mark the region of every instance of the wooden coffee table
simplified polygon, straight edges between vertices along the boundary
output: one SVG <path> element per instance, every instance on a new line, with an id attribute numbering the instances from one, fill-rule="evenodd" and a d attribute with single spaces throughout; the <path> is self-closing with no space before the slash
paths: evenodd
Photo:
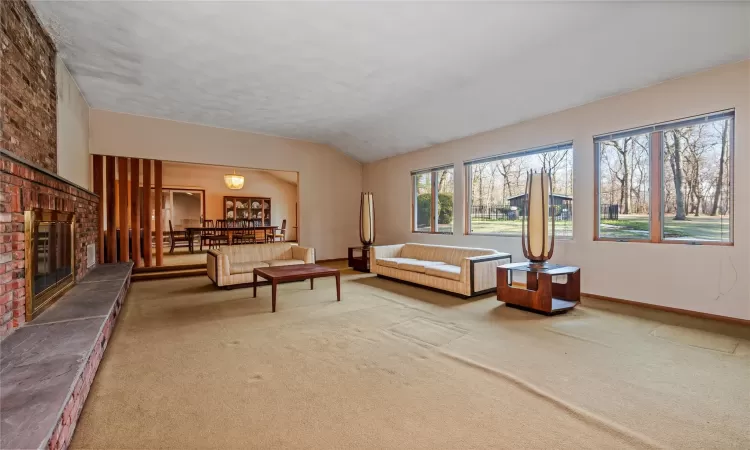
<path id="1" fill-rule="evenodd" d="M 340 274 L 339 270 L 314 264 L 300 264 L 298 265 L 276 266 L 255 268 L 253 272 L 253 298 L 256 298 L 257 288 L 257 280 L 259 276 L 269 281 L 272 287 L 272 312 L 276 312 L 277 284 L 280 282 L 300 281 L 310 279 L 311 291 L 314 287 L 314 278 L 328 277 L 335 276 L 336 280 L 337 297 L 337 301 L 340 301 Z"/>

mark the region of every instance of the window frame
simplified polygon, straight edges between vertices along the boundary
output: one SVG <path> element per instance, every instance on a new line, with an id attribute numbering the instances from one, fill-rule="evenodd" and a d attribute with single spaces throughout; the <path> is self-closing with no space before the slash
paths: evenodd
<path id="1" fill-rule="evenodd" d="M 464 221 L 464 235 L 471 236 L 506 237 L 520 238 L 522 234 L 506 233 L 472 232 L 471 227 L 472 195 L 472 176 L 471 171 L 474 164 L 499 161 L 506 159 L 516 158 L 549 152 L 556 151 L 570 150 L 574 162 L 575 150 L 574 142 L 571 140 L 564 142 L 521 150 L 464 161 L 465 196 Z M 575 217 L 575 211 L 571 223 L 571 231 L 570 236 L 555 236 L 556 240 L 574 241 Z M 575 185 L 575 164 L 572 164 L 571 184 Z M 575 206 L 575 193 L 573 193 L 573 203 Z"/>
<path id="2" fill-rule="evenodd" d="M 734 216 L 735 206 L 734 183 L 735 131 L 736 117 L 734 108 L 698 115 L 618 132 L 594 136 L 594 175 L 595 179 L 594 200 L 594 241 L 693 245 L 734 246 Z M 729 200 L 729 242 L 699 239 L 664 239 L 664 201 L 665 195 L 664 132 L 692 123 L 713 122 L 721 119 L 730 120 L 731 132 L 729 139 L 728 166 Z M 649 140 L 649 239 L 600 236 L 601 215 L 600 210 L 601 170 L 601 142 L 648 133 Z"/>
<path id="3" fill-rule="evenodd" d="M 453 235 L 455 227 L 455 169 L 453 164 L 448 164 L 426 169 L 417 170 L 411 171 L 411 232 L 419 234 L 428 234 Z M 454 206 L 451 227 L 451 231 L 438 231 L 439 226 L 438 222 L 439 216 L 438 208 L 436 207 L 438 199 L 438 180 L 437 173 L 444 170 L 451 170 L 453 173 L 453 181 L 454 185 L 453 194 L 453 202 Z M 423 231 L 417 230 L 417 210 L 418 206 L 417 197 L 417 177 L 426 174 L 430 175 L 431 196 L 430 205 L 430 231 Z"/>

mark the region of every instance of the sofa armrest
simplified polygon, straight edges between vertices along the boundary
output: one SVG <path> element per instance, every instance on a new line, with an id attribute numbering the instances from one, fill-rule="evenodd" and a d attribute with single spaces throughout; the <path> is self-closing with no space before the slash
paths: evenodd
<path id="1" fill-rule="evenodd" d="M 461 266 L 461 282 L 469 282 L 472 296 L 476 293 L 492 290 L 497 286 L 496 266 L 507 264 L 512 262 L 512 256 L 508 253 L 498 253 L 494 254 L 463 258 Z"/>
<path id="2" fill-rule="evenodd" d="M 315 252 L 314 248 L 303 247 L 299 246 L 291 246 L 293 259 L 302 260 L 307 264 L 311 264 L 315 263 Z"/>
<path id="3" fill-rule="evenodd" d="M 377 265 L 376 260 L 378 258 L 391 258 L 399 256 L 404 244 L 393 244 L 395 245 L 375 246 L 370 247 L 370 267 L 371 269 Z"/>
<path id="4" fill-rule="evenodd" d="M 396 245 L 374 246 L 371 247 L 370 252 L 372 258 L 390 258 L 399 256 L 404 244 L 394 244 Z"/>
<path id="5" fill-rule="evenodd" d="M 219 286 L 223 286 L 224 278 L 230 276 L 229 260 L 228 255 L 216 250 L 210 250 L 207 254 L 207 274 L 212 281 Z"/>

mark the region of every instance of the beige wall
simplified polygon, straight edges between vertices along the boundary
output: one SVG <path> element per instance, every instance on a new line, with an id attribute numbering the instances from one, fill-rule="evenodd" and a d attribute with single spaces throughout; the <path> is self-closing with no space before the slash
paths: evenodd
<path id="1" fill-rule="evenodd" d="M 375 192 L 377 243 L 384 244 L 410 241 L 494 248 L 512 252 L 516 261 L 523 260 L 519 238 L 511 238 L 464 235 L 464 183 L 463 162 L 478 157 L 516 151 L 559 142 L 574 140 L 574 194 L 576 198 L 573 241 L 556 241 L 554 262 L 578 265 L 582 268 L 582 290 L 589 293 L 750 320 L 750 179 L 750 61 L 744 61 L 592 103 L 518 124 L 368 164 L 363 169 L 363 189 Z M 605 242 L 594 242 L 594 135 L 722 110 L 736 108 L 734 212 L 735 245 L 731 247 Z M 410 170 L 451 163 L 456 166 L 454 236 L 414 234 L 410 232 Z"/>
<path id="2" fill-rule="evenodd" d="M 88 189 L 90 188 L 89 167 L 89 107 L 80 90 L 61 59 L 56 56 L 57 110 L 57 150 L 58 174 L 76 184 Z"/>
<path id="3" fill-rule="evenodd" d="M 359 200 L 362 180 L 361 164 L 344 154 L 326 145 L 251 133 L 92 109 L 89 114 L 90 152 L 94 154 L 115 155 L 176 161 L 299 172 L 299 227 L 301 244 L 315 247 L 318 259 L 346 258 L 347 246 L 359 244 L 358 231 Z"/>
<path id="4" fill-rule="evenodd" d="M 223 167 L 200 165 L 176 164 L 165 162 L 163 166 L 163 182 L 165 187 L 205 189 L 206 193 L 206 219 L 222 219 L 224 210 L 223 203 L 224 196 L 255 196 L 271 198 L 271 213 L 272 225 L 281 226 L 282 220 L 287 219 L 287 239 L 296 239 L 295 228 L 296 224 L 295 213 L 295 205 L 297 201 L 297 186 L 281 179 L 268 172 L 264 171 L 236 168 L 236 173 L 245 176 L 245 184 L 242 190 L 229 190 L 224 183 L 223 176 L 227 173 L 232 173 L 231 169 Z"/>

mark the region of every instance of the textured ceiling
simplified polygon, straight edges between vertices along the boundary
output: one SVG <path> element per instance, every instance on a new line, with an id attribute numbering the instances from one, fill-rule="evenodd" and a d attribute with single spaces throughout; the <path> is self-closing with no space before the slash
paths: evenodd
<path id="1" fill-rule="evenodd" d="M 395 3 L 84 2 L 31 1 L 57 43 L 62 56 L 92 108 L 97 108 L 328 143 L 362 161 L 371 161 L 525 120 L 728 62 L 750 58 L 750 3 L 553 2 L 549 3 Z"/>
<path id="2" fill-rule="evenodd" d="M 233 167 L 214 165 L 187 163 L 179 162 L 165 161 L 163 164 L 163 170 L 167 171 L 171 168 L 182 168 L 193 169 L 198 168 L 202 170 L 209 169 L 221 172 L 222 175 L 234 172 L 240 175 L 244 175 L 249 176 L 256 172 L 260 172 L 264 173 L 290 184 L 297 185 L 298 183 L 298 172 L 247 168 L 241 167 Z"/>

